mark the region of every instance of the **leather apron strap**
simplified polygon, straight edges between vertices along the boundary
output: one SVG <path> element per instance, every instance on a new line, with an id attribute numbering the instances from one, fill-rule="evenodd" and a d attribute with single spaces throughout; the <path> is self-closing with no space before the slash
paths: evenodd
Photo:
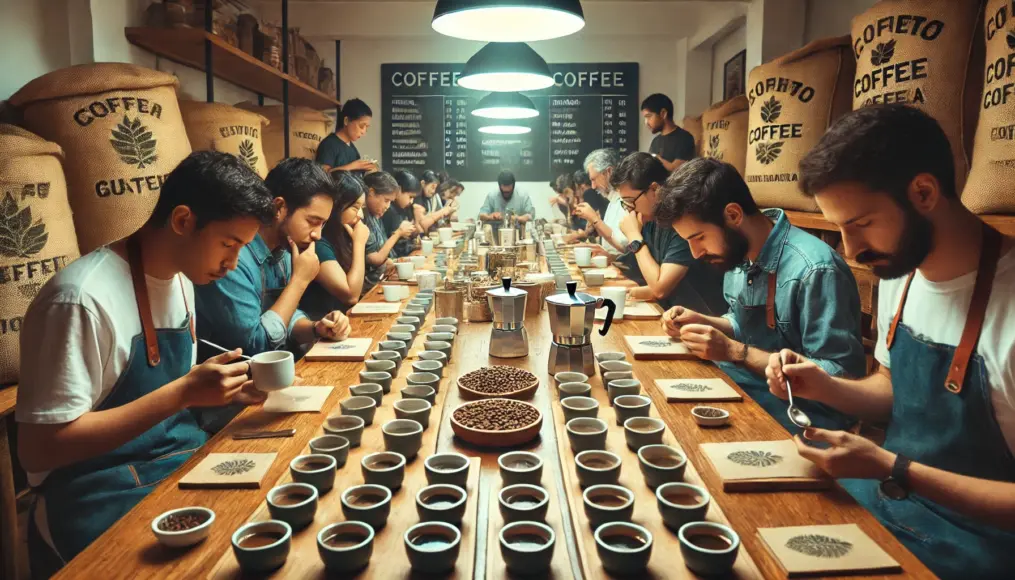
<path id="1" fill-rule="evenodd" d="M 137 304 L 141 321 L 146 350 L 146 354 L 149 366 L 154 367 L 160 363 L 161 358 L 154 324 L 143 266 L 140 243 L 135 237 L 129 237 L 126 243 L 128 259 Z"/>
<path id="2" fill-rule="evenodd" d="M 766 320 L 768 328 L 775 329 L 776 325 L 775 298 L 777 283 L 777 271 L 771 271 L 768 276 L 766 306 Z"/>

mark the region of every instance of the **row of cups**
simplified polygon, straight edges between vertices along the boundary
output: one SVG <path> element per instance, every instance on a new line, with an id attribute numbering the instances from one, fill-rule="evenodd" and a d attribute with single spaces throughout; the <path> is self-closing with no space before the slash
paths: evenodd
<path id="1" fill-rule="evenodd" d="M 498 509 L 505 523 L 499 534 L 499 544 L 502 557 L 509 572 L 516 575 L 531 576 L 545 574 L 550 567 L 555 546 L 555 532 L 546 522 L 549 505 L 549 495 L 542 484 L 543 462 L 539 456 L 530 452 L 516 451 L 502 454 L 497 458 L 502 485 L 498 497 Z"/>

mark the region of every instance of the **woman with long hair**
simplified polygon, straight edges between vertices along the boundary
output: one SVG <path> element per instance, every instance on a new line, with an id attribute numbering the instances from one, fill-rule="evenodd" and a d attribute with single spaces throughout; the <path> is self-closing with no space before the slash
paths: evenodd
<path id="1" fill-rule="evenodd" d="M 389 236 L 396 232 L 403 222 L 407 221 L 415 224 L 415 217 L 413 207 L 414 198 L 422 192 L 420 181 L 411 173 L 400 169 L 392 174 L 399 187 L 399 191 L 391 205 L 382 218 L 382 222 Z M 392 252 L 392 257 L 402 257 L 410 255 L 414 249 L 417 236 L 422 231 L 415 225 L 416 230 L 415 234 L 407 239 L 400 239 L 396 244 Z"/>
<path id="2" fill-rule="evenodd" d="M 445 207 L 452 207 L 452 211 L 448 219 L 453 218 L 457 215 L 458 202 L 456 200 L 464 192 L 464 186 L 458 181 L 452 178 L 449 178 L 441 182 L 436 191 L 436 195 L 440 197 Z"/>
<path id="3" fill-rule="evenodd" d="M 410 239 L 417 231 L 416 227 L 410 220 L 404 220 L 395 230 L 388 232 L 381 220 L 401 191 L 397 181 L 391 174 L 384 172 L 374 172 L 363 177 L 367 192 L 363 219 L 370 232 L 366 247 L 366 280 L 363 292 L 367 292 L 380 281 L 385 274 L 394 271 L 393 252 L 397 243 L 401 240 Z"/>
<path id="4" fill-rule="evenodd" d="M 416 224 L 424 234 L 435 226 L 438 222 L 451 216 L 457 208 L 457 204 L 453 203 L 446 207 L 443 203 L 441 197 L 437 195 L 437 189 L 439 185 L 439 179 L 433 171 L 427 170 L 423 174 L 420 180 L 421 184 L 421 193 L 416 197 L 413 207 Z"/>

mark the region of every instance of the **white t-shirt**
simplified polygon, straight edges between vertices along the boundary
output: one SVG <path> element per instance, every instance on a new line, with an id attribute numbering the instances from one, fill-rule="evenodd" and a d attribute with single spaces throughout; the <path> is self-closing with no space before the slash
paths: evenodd
<path id="1" fill-rule="evenodd" d="M 16 417 L 19 423 L 60 424 L 69 422 L 96 408 L 109 393 L 128 363 L 133 338 L 143 332 L 128 263 L 117 254 L 105 246 L 83 256 L 55 275 L 40 291 L 26 314 L 20 337 L 21 361 Z M 155 328 L 180 328 L 186 319 L 188 304 L 193 315 L 194 295 L 193 284 L 181 274 L 169 280 L 146 277 Z M 39 485 L 46 473 L 28 473 L 30 484 Z"/>
<path id="2" fill-rule="evenodd" d="M 620 225 L 623 218 L 627 213 L 622 204 L 621 196 L 614 190 L 610 195 L 610 201 L 603 216 L 603 223 L 612 229 L 613 239 L 625 247 L 628 243 L 626 236 L 621 232 Z M 608 241 L 604 239 L 601 244 L 611 255 L 617 255 L 623 253 L 616 248 Z"/>
<path id="3" fill-rule="evenodd" d="M 995 417 L 1010 449 L 1015 453 L 1015 291 L 1015 248 L 999 260 L 983 328 L 977 344 L 977 353 L 983 358 L 990 388 Z M 928 281 L 918 270 L 913 279 L 903 313 L 902 322 L 920 338 L 938 343 L 957 346 L 966 320 L 975 282 L 976 271 L 955 279 L 940 283 Z M 891 322 L 898 308 L 906 278 L 882 280 L 879 287 L 877 359 L 883 366 L 891 368 L 886 339 Z"/>

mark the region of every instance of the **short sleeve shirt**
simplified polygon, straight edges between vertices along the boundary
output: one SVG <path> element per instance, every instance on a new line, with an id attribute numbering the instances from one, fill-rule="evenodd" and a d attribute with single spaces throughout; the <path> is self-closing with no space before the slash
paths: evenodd
<path id="1" fill-rule="evenodd" d="M 315 281 L 307 287 L 300 302 L 299 307 L 311 318 L 315 320 L 322 318 L 331 312 L 337 310 L 345 311 L 348 307 L 329 292 L 323 285 Z M 315 243 L 315 252 L 321 264 L 331 261 L 338 261 L 337 253 L 333 245 L 327 240 L 322 238 Z"/>
<path id="2" fill-rule="evenodd" d="M 649 153 L 654 154 L 670 163 L 676 160 L 688 161 L 695 157 L 695 146 L 693 136 L 687 131 L 677 126 L 676 130 L 666 135 L 660 134 L 654 137 L 649 149 Z"/>
<path id="3" fill-rule="evenodd" d="M 389 236 L 388 236 L 380 219 L 368 214 L 364 218 L 364 222 L 370 231 L 366 246 L 366 254 L 370 254 L 378 251 L 383 247 Z M 385 265 L 373 266 L 367 262 L 365 274 L 364 294 L 374 287 L 380 280 L 386 269 Z"/>
<path id="4" fill-rule="evenodd" d="M 332 133 L 322 140 L 318 148 L 316 158 L 317 163 L 334 168 L 341 167 L 360 159 L 360 155 L 354 144 L 346 143 L 334 133 Z"/>

